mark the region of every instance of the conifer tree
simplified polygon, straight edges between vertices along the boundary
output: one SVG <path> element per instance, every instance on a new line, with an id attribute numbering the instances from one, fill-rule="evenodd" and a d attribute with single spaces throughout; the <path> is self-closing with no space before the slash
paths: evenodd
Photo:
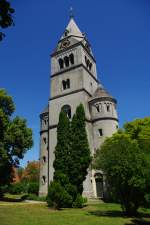
<path id="1" fill-rule="evenodd" d="M 60 174 L 68 175 L 68 159 L 70 148 L 70 123 L 69 119 L 64 111 L 61 111 L 59 117 L 59 121 L 57 129 L 57 144 L 55 150 L 55 158 L 53 166 L 54 166 L 55 171 L 54 175 L 54 179 L 56 180 Z"/>
<path id="2" fill-rule="evenodd" d="M 87 170 L 90 164 L 91 160 L 90 151 L 87 137 L 85 119 L 85 115 L 84 108 L 82 104 L 81 104 L 77 107 L 76 112 L 76 113 L 73 117 L 71 125 L 71 141 L 70 156 L 69 165 L 70 169 L 69 172 L 69 176 L 71 183 L 77 187 L 78 193 L 82 194 L 83 190 L 83 182 L 86 178 L 87 172 Z"/>

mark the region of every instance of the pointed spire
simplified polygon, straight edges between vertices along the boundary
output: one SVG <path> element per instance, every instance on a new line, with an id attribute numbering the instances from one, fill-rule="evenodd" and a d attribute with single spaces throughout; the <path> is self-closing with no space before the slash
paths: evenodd
<path id="1" fill-rule="evenodd" d="M 82 33 L 76 23 L 73 17 L 73 15 L 71 12 L 70 16 L 70 20 L 68 26 L 66 28 L 64 33 L 61 38 L 62 40 L 65 36 L 66 37 L 65 33 L 67 32 L 67 36 L 69 36 L 71 35 L 74 36 L 82 38 L 84 37 Z"/>

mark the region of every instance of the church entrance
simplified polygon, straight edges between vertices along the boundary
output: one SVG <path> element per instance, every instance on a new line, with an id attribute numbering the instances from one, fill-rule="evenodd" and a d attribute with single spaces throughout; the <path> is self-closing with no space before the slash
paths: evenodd
<path id="1" fill-rule="evenodd" d="M 102 174 L 98 173 L 95 174 L 96 189 L 96 193 L 98 198 L 103 198 L 103 178 Z"/>

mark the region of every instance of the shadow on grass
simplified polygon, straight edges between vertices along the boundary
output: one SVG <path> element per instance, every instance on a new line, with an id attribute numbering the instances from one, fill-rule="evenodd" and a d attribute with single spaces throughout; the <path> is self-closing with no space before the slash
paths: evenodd
<path id="1" fill-rule="evenodd" d="M 112 210 L 102 211 L 99 210 L 95 211 L 90 211 L 87 213 L 91 213 L 89 214 L 97 216 L 110 217 L 128 217 L 125 213 L 119 210 Z M 141 222 L 140 218 L 150 218 L 150 213 L 141 212 L 136 215 L 137 221 Z M 139 223 L 141 225 L 142 223 L 141 224 Z"/>
<path id="2" fill-rule="evenodd" d="M 150 225 L 150 221 L 146 221 L 142 219 L 134 219 L 133 218 L 132 223 L 128 223 L 124 225 Z"/>
<path id="3" fill-rule="evenodd" d="M 18 198 L 14 198 L 4 197 L 0 198 L 0 201 L 9 202 L 21 202 L 25 200 L 27 200 L 25 199 L 29 196 L 27 195 L 23 195 L 22 197 Z"/>
<path id="4" fill-rule="evenodd" d="M 118 210 L 117 212 L 117 210 L 107 211 L 102 211 L 96 210 L 98 211 L 89 211 L 88 213 L 92 214 L 90 215 L 98 216 L 113 217 L 122 217 L 126 215 L 122 212 Z"/>

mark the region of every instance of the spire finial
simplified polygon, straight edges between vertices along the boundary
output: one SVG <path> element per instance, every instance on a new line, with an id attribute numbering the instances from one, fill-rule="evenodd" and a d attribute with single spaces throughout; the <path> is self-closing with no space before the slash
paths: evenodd
<path id="1" fill-rule="evenodd" d="M 73 11 L 73 7 L 70 7 L 70 18 L 74 18 Z"/>

